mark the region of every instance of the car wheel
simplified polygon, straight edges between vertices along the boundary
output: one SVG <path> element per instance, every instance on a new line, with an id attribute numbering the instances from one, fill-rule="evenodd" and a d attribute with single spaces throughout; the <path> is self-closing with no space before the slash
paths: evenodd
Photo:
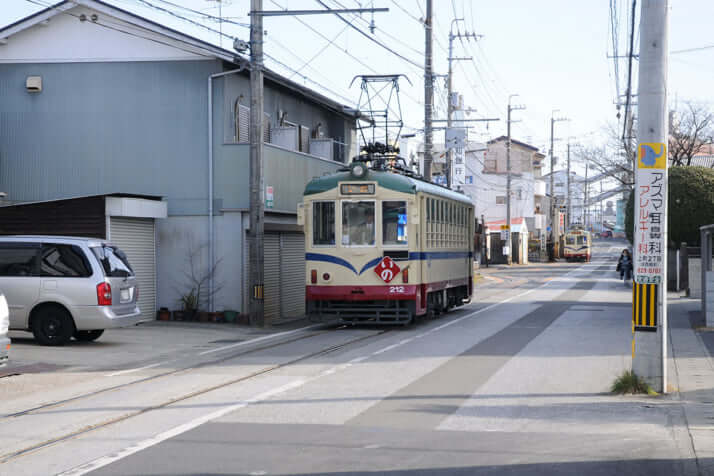
<path id="1" fill-rule="evenodd" d="M 76 340 L 84 342 L 90 342 L 95 340 L 99 338 L 103 334 L 104 330 L 100 329 L 101 330 L 89 330 L 75 331 L 74 335 L 73 335 Z"/>
<path id="2" fill-rule="evenodd" d="M 32 331 L 36 340 L 42 345 L 53 346 L 61 346 L 68 342 L 71 338 L 75 330 L 75 326 L 71 317 L 67 311 L 59 307 L 54 306 L 50 307 L 49 306 L 41 309 L 37 312 L 32 322 Z"/>

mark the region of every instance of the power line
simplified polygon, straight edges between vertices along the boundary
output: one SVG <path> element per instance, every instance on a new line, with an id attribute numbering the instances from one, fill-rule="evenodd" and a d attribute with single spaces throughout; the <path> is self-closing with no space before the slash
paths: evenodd
<path id="1" fill-rule="evenodd" d="M 416 54 L 420 56 L 424 56 L 424 52 L 416 49 L 410 44 L 403 41 L 399 38 L 390 34 L 387 30 L 381 29 L 377 27 L 358 14 L 353 14 L 352 17 L 353 20 L 358 20 L 367 25 L 372 33 L 372 35 L 375 35 L 374 31 L 378 32 L 384 35 L 389 38 L 393 41 L 402 45 Z M 342 3 L 337 0 L 329 0 L 341 8 L 346 8 Z M 353 0 L 357 5 L 361 5 L 358 0 Z"/>
<path id="2" fill-rule="evenodd" d="M 232 21 L 229 17 L 219 17 L 196 10 L 190 8 L 182 5 L 171 2 L 167 0 L 156 0 L 164 4 L 170 5 L 193 13 L 202 17 L 216 21 L 227 23 L 243 27 L 250 28 L 250 24 Z M 141 1 L 139 0 L 133 0 L 136 1 Z"/>
<path id="3" fill-rule="evenodd" d="M 623 122 L 623 127 L 622 140 L 625 140 L 627 130 L 629 113 L 630 101 L 632 94 L 632 66 L 633 58 L 634 36 L 635 25 L 636 5 L 636 0 L 632 0 L 632 5 L 629 49 L 628 56 L 628 78 L 626 94 L 627 94 L 625 109 L 625 118 Z"/>
<path id="4" fill-rule="evenodd" d="M 399 4 L 396 0 L 391 0 L 394 5 L 408 16 L 423 26 L 423 20 L 415 16 L 405 8 Z"/>
<path id="5" fill-rule="evenodd" d="M 421 70 L 424 66 L 404 56 L 397 52 L 393 49 L 374 38 L 369 35 L 354 25 L 346 19 L 339 13 L 334 13 L 340 20 L 347 24 L 353 29 L 358 32 L 363 36 L 398 57 Z M 332 9 L 321 0 L 314 0 L 321 5 L 327 10 L 332 11 Z"/>

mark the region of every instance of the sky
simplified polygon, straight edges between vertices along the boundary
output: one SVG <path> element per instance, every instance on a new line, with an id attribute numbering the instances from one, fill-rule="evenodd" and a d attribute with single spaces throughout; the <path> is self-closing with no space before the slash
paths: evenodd
<path id="1" fill-rule="evenodd" d="M 434 0 L 434 73 L 446 74 L 449 29 L 454 18 L 463 18 L 454 23 L 453 33 L 476 33 L 477 39 L 454 39 L 454 56 L 473 58 L 454 62 L 453 89 L 463 95 L 469 118 L 500 118 L 497 122 L 475 123 L 469 138 L 482 141 L 507 133 L 505 119 L 509 94 L 517 94 L 512 103 L 526 107 L 513 113 L 512 137 L 531 143 L 546 153 L 549 147 L 551 115 L 568 120 L 555 123 L 556 156 L 562 155 L 568 139 L 574 144 L 597 145 L 604 142 L 603 129 L 609 122 L 616 123 L 617 87 L 622 95 L 626 89 L 627 61 L 621 58 L 615 75 L 611 22 L 611 6 L 617 12 L 616 35 L 619 56 L 627 53 L 630 0 Z M 388 7 L 390 12 L 344 16 L 360 33 L 333 15 L 265 17 L 267 66 L 345 104 L 356 106 L 359 96 L 359 83 L 349 84 L 359 74 L 405 74 L 411 83 L 401 79 L 400 95 L 406 134 L 423 128 L 424 110 L 423 68 L 425 0 L 264 0 L 264 9 L 323 9 L 320 1 L 331 8 Z M 688 100 L 711 104 L 714 69 L 714 48 L 685 52 L 679 51 L 714 45 L 714 31 L 710 26 L 714 13 L 714 3 L 709 0 L 670 0 L 670 48 L 669 87 L 670 106 Z M 223 24 L 199 14 L 219 15 L 219 1 L 207 0 L 103 0 L 219 45 L 223 30 L 223 46 L 230 49 L 233 37 L 249 40 L 249 0 L 224 0 L 220 5 Z M 0 25 L 6 25 L 49 4 L 49 0 L 0 0 Z M 438 78 L 435 87 L 435 118 L 446 118 L 446 91 L 444 78 Z M 637 4 L 635 53 L 638 49 L 639 0 Z M 633 61 L 633 89 L 635 90 L 638 64 Z M 435 142 L 443 142 L 443 132 L 435 132 Z M 200 28 L 175 15 L 206 25 Z M 189 7 L 197 12 L 186 11 L 177 6 Z M 373 19 L 376 32 L 369 33 Z"/>

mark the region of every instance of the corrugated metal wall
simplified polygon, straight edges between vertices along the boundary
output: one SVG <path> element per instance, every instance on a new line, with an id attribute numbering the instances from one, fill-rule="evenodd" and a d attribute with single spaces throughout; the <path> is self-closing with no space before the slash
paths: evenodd
<path id="1" fill-rule="evenodd" d="M 166 62 L 128 62 L 56 64 L 0 64 L 0 190 L 8 193 L 8 198 L 14 201 L 33 201 L 117 192 L 161 195 L 169 198 L 169 212 L 207 213 L 206 127 L 207 121 L 206 81 L 209 74 L 222 70 L 217 61 L 170 61 Z M 28 75 L 41 75 L 44 89 L 41 93 L 30 94 L 25 91 L 25 80 Z"/>

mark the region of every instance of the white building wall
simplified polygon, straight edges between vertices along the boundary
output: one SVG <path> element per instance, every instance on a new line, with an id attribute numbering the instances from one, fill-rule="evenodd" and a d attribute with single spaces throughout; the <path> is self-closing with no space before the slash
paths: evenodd
<path id="1" fill-rule="evenodd" d="M 194 254 L 194 272 L 196 276 L 205 275 L 208 269 L 208 233 L 206 216 L 171 216 L 157 222 L 157 303 L 159 307 L 166 307 L 171 310 L 180 309 L 179 297 L 191 290 L 191 280 L 187 277 L 191 274 L 190 255 Z M 214 278 L 216 292 L 214 296 L 214 307 L 216 311 L 231 310 L 242 311 L 243 288 L 242 283 L 242 256 L 243 238 L 241 214 L 237 212 L 214 216 L 215 250 L 216 272 Z"/>

